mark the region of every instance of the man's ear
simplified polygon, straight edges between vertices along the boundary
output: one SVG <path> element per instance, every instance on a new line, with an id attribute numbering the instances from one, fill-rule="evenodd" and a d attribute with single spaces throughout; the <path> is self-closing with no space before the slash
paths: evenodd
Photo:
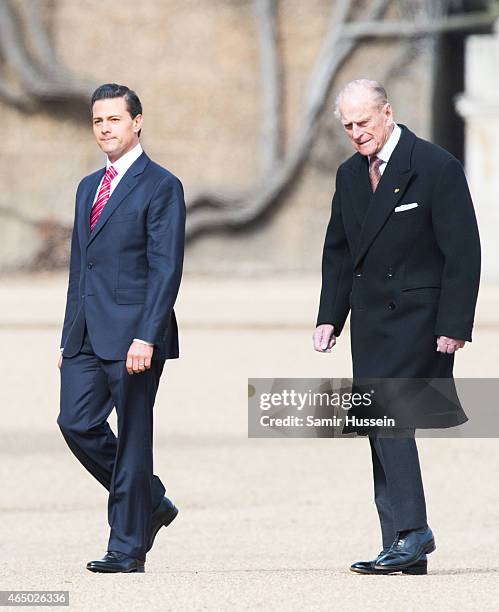
<path id="1" fill-rule="evenodd" d="M 134 126 L 134 131 L 137 132 L 142 128 L 143 122 L 143 117 L 140 113 L 133 118 Z"/>

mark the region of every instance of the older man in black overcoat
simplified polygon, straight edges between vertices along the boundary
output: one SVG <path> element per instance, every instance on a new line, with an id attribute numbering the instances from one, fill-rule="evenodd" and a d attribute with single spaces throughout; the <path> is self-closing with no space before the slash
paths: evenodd
<path id="1" fill-rule="evenodd" d="M 463 168 L 459 161 L 443 148 L 419 138 L 406 127 L 395 123 L 385 89 L 377 82 L 363 79 L 349 82 L 338 95 L 336 113 L 357 152 L 338 168 L 331 216 L 324 243 L 320 305 L 314 339 L 314 349 L 330 353 L 351 312 L 351 343 L 354 378 L 399 379 L 453 379 L 454 352 L 472 340 L 472 330 L 480 276 L 480 243 L 473 205 Z M 413 427 L 408 427 L 400 437 L 382 437 L 374 430 L 369 433 L 373 465 L 375 500 L 381 525 L 383 549 L 375 560 L 354 562 L 350 570 L 364 574 L 400 573 L 427 574 L 427 554 L 435 549 L 434 537 L 427 523 L 425 499 Z M 467 420 L 457 401 L 453 408 L 434 406 L 438 427 L 456 426 Z"/>

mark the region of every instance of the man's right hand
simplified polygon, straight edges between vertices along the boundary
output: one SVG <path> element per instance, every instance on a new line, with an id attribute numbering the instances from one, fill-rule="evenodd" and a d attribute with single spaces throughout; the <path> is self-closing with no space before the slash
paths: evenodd
<path id="1" fill-rule="evenodd" d="M 62 352 L 61 352 L 58 363 L 57 367 L 60 369 L 61 369 L 62 364 L 63 356 Z"/>
<path id="2" fill-rule="evenodd" d="M 313 339 L 314 349 L 319 352 L 325 353 L 330 352 L 336 343 L 336 337 L 334 334 L 334 326 L 330 324 L 323 324 L 316 327 L 313 335 Z"/>

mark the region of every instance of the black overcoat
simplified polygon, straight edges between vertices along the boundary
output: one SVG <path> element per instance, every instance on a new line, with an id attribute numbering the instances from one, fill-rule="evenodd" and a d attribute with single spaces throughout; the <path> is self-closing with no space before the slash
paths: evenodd
<path id="1" fill-rule="evenodd" d="M 454 355 L 436 352 L 436 338 L 441 335 L 471 341 L 480 274 L 480 247 L 478 229 L 472 201 L 462 165 L 448 151 L 415 136 L 406 126 L 401 126 L 402 134 L 373 195 L 369 182 L 367 157 L 356 153 L 339 167 L 336 178 L 336 189 L 332 203 L 332 212 L 325 239 L 322 267 L 322 286 L 317 324 L 330 323 L 335 326 L 335 334 L 339 337 L 350 311 L 351 341 L 354 378 L 453 378 Z M 456 414 L 439 421 L 441 426 L 456 425 Z"/>

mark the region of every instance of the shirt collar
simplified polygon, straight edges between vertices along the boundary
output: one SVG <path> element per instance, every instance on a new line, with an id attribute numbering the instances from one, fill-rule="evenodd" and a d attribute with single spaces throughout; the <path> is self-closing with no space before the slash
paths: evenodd
<path id="1" fill-rule="evenodd" d="M 142 154 L 143 150 L 139 142 L 136 146 L 126 153 L 113 163 L 109 162 L 111 161 L 107 157 L 106 168 L 107 169 L 112 165 L 116 171 L 119 176 L 122 176 L 130 167 L 140 156 Z"/>
<path id="2" fill-rule="evenodd" d="M 401 128 L 395 123 L 391 134 L 387 141 L 382 148 L 376 155 L 380 159 L 385 163 L 388 162 L 400 138 L 401 134 Z"/>

